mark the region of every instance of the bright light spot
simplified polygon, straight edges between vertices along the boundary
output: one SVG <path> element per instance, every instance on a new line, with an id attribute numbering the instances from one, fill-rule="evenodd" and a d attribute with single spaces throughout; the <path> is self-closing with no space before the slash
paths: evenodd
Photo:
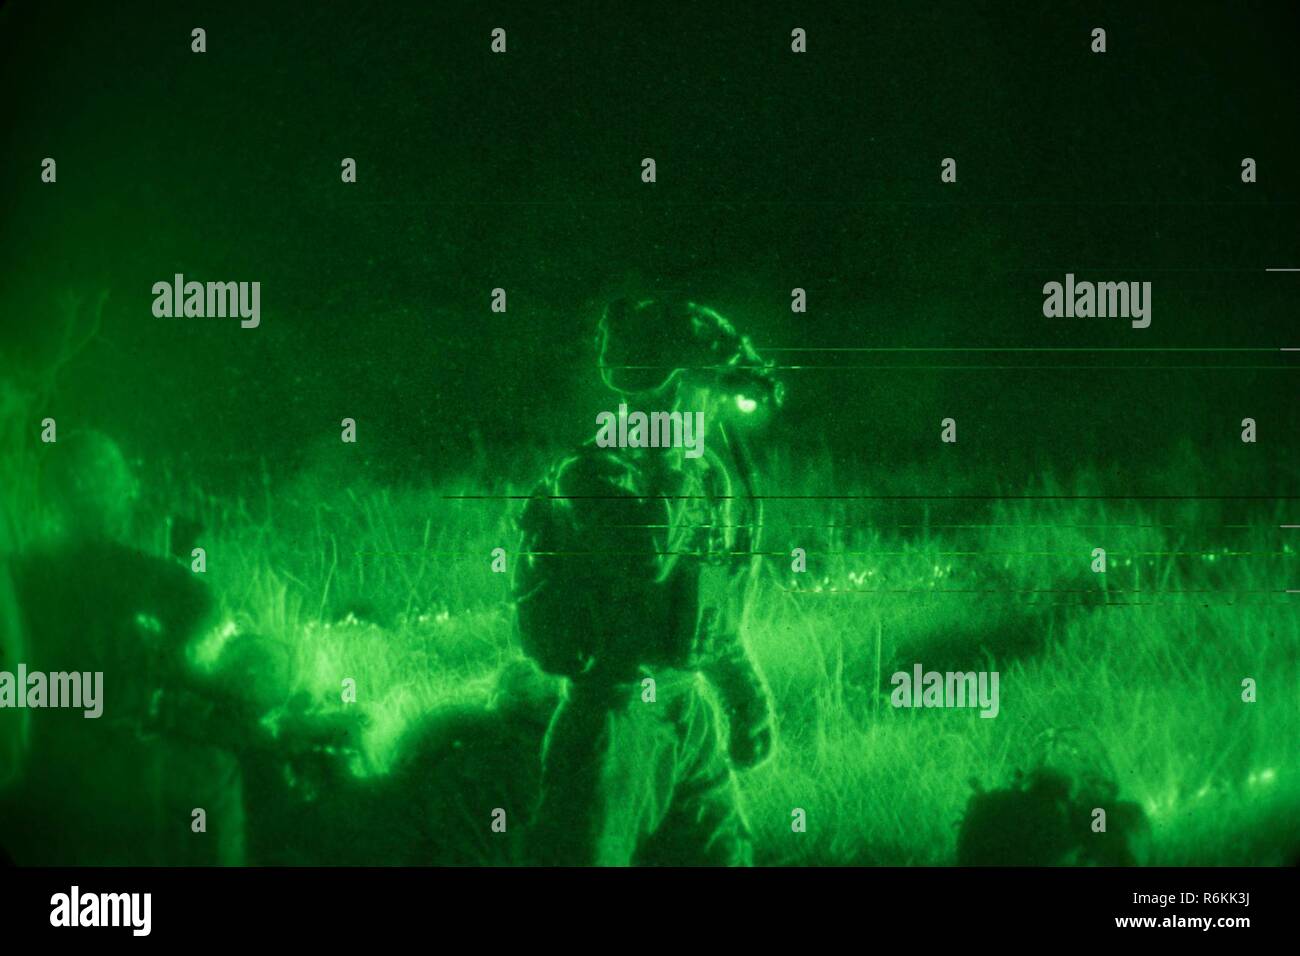
<path id="1" fill-rule="evenodd" d="M 239 626 L 233 619 L 227 619 L 219 625 L 214 627 L 187 648 L 186 652 L 189 659 L 197 668 L 209 670 L 215 667 L 226 644 L 239 633 Z"/>
<path id="2" fill-rule="evenodd" d="M 735 399 L 737 408 L 744 414 L 749 414 L 754 412 L 757 407 L 757 402 L 743 395 L 738 394 Z"/>
<path id="3" fill-rule="evenodd" d="M 1276 779 L 1276 771 L 1272 768 L 1267 768 L 1258 772 L 1252 772 L 1248 778 L 1248 784 L 1254 786 L 1271 783 Z"/>
<path id="4" fill-rule="evenodd" d="M 1158 795 L 1143 801 L 1148 815 L 1153 818 L 1163 816 L 1172 811 L 1178 803 L 1176 791 L 1171 790 L 1162 795 Z"/>

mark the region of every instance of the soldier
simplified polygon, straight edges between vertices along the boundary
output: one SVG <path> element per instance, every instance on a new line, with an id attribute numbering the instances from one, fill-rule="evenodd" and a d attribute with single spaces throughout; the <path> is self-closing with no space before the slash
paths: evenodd
<path id="1" fill-rule="evenodd" d="M 743 438 L 744 427 L 780 405 L 781 388 L 752 346 L 717 312 L 692 302 L 650 300 L 613 302 L 602 315 L 597 340 L 602 381 L 639 409 L 704 414 L 706 441 L 701 457 L 687 457 L 681 448 L 601 448 L 590 442 L 560 462 L 532 495 L 521 517 L 522 545 L 514 583 L 521 648 L 546 671 L 568 680 L 543 742 L 541 792 L 530 840 L 533 859 L 558 864 L 751 864 L 749 830 L 739 804 L 735 771 L 755 767 L 772 753 L 774 736 L 769 694 L 742 641 L 747 610 L 759 568 L 758 535 L 761 522 L 753 469 Z"/>
<path id="2" fill-rule="evenodd" d="M 42 865 L 131 864 L 205 860 L 207 851 L 189 837 L 189 808 L 214 806 L 220 797 L 192 783 L 184 794 L 169 793 L 168 786 L 186 784 L 168 775 L 161 746 L 140 736 L 157 690 L 180 679 L 185 667 L 183 646 L 207 618 L 212 598 L 186 567 L 126 546 L 139 486 L 116 443 L 99 432 L 70 433 L 49 446 L 39 495 L 47 509 L 48 535 L 11 561 L 12 594 L 0 596 L 16 605 L 23 661 L 32 671 L 103 673 L 103 716 L 86 720 L 81 710 L 48 710 L 27 716 L 27 756 L 16 780 L 0 794 L 0 842 L 18 863 Z"/>

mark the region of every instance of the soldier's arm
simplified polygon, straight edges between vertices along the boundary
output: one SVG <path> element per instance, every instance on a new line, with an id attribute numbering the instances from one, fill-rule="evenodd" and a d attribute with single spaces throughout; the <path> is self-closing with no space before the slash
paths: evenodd
<path id="1" fill-rule="evenodd" d="M 775 718 L 768 688 L 739 634 L 735 633 L 722 645 L 720 655 L 705 669 L 706 676 L 717 692 L 729 725 L 729 754 L 733 765 L 739 769 L 751 769 L 760 765 L 772 755 L 775 745 Z"/>
<path id="2" fill-rule="evenodd" d="M 739 562 L 726 561 L 703 567 L 700 577 L 702 628 L 709 651 L 705 674 L 716 690 L 729 723 L 729 751 L 733 765 L 740 769 L 752 769 L 771 756 L 775 743 L 775 720 L 769 690 L 743 638 L 747 607 L 751 599 L 756 568 L 753 561 L 747 558 Z"/>
<path id="3" fill-rule="evenodd" d="M 702 636 L 708 649 L 705 673 L 717 692 L 729 723 L 729 750 L 732 764 L 739 769 L 750 769 L 763 763 L 774 753 L 776 726 L 770 691 L 743 638 L 750 606 L 756 589 L 761 562 L 755 530 L 761 516 L 732 507 L 723 512 L 723 525 L 736 529 L 730 534 L 723 527 L 710 541 L 712 556 L 703 564 L 699 576 Z M 723 467 L 710 471 L 710 478 L 721 483 L 712 492 L 735 505 L 734 491 Z"/>

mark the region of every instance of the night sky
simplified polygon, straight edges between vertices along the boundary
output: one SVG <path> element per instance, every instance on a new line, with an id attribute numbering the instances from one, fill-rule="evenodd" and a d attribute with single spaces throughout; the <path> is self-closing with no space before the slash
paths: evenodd
<path id="1" fill-rule="evenodd" d="M 869 3 L 823 14 L 815 5 L 681 4 L 672 15 L 623 3 L 566 3 L 522 14 L 491 3 L 155 4 L 147 16 L 126 16 L 115 5 L 15 2 L 0 10 L 0 360 L 8 374 L 33 375 L 57 343 L 57 295 L 110 291 L 102 335 L 66 369 L 48 413 L 114 433 L 133 456 L 193 461 L 216 489 L 263 456 L 287 473 L 337 437 L 340 418 L 355 417 L 370 464 L 395 480 L 455 474 L 477 447 L 501 475 L 517 470 L 522 450 L 563 448 L 589 436 L 594 411 L 611 406 L 593 374 L 592 332 L 600 304 L 618 293 L 677 291 L 719 308 L 763 348 L 1183 348 L 1300 346 L 1295 275 L 1264 273 L 1265 266 L 1300 265 L 1298 125 L 1276 108 L 1297 90 L 1294 11 L 1283 3 Z M 827 449 L 848 475 L 886 480 L 901 468 L 943 492 L 1097 465 L 1120 490 L 1155 490 L 1148 465 L 1185 443 L 1223 469 L 1205 476 L 1205 492 L 1271 492 L 1296 478 L 1297 454 L 1267 443 L 1297 431 L 1296 361 L 1274 352 L 938 352 L 773 352 L 782 364 L 911 367 L 790 369 L 788 422 L 773 441 L 802 454 Z M 1120 319 L 1043 319 L 1041 286 L 1070 272 L 1082 279 L 1152 281 L 1153 326 L 1137 331 Z M 189 279 L 262 282 L 262 327 L 243 331 L 235 320 L 154 318 L 150 286 L 180 271 Z M 1262 422 L 1257 455 L 1240 461 L 1239 421 L 1250 414 Z M 936 441 L 941 417 L 960 421 L 961 459 Z M 808 289 L 809 313 L 790 313 L 790 289 Z M 808 30 L 809 53 L 790 53 L 790 29 Z M 1089 52 L 1092 27 L 1108 29 L 1108 53 Z M 940 183 L 940 160 L 958 159 L 958 183 Z M 39 182 L 43 157 L 58 160 L 57 185 Z M 1190 364 L 1267 365 L 1261 369 L 1157 369 Z M 341 158 L 357 159 L 358 183 L 340 183 Z M 508 313 L 488 311 L 491 289 L 507 289 Z M 507 29 L 508 54 L 492 55 L 489 32 Z M 1244 156 L 1258 160 L 1259 182 L 1240 182 Z M 208 52 L 190 52 L 192 27 L 206 28 Z M 641 183 L 640 160 L 656 158 L 658 182 Z M 1049 365 L 1038 369 L 913 367 L 934 365 Z M 1152 366 L 1148 369 L 1066 369 L 1081 364 Z"/>

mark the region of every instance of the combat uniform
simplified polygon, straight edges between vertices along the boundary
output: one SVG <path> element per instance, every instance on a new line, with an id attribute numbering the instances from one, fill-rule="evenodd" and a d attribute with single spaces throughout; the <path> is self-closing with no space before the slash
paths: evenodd
<path id="1" fill-rule="evenodd" d="M 660 449 L 602 449 L 589 444 L 561 462 L 530 499 L 520 520 L 523 541 L 514 584 L 521 648 L 545 670 L 570 679 L 544 739 L 540 801 L 529 841 L 533 859 L 558 864 L 698 863 L 732 865 L 751 863 L 749 830 L 740 807 L 734 770 L 755 765 L 772 749 L 772 721 L 767 692 L 740 638 L 758 567 L 756 501 L 736 493 L 730 468 L 711 448 L 699 459 L 677 459 Z"/>
<path id="2" fill-rule="evenodd" d="M 83 709 L 38 710 L 30 713 L 31 741 L 23 775 L 0 793 L 0 841 L 18 863 L 36 865 L 156 865 L 166 862 L 203 863 L 211 861 L 209 842 L 190 839 L 190 812 L 196 804 L 216 813 L 217 795 L 196 793 L 168 771 L 178 758 L 198 759 L 190 750 L 170 752 L 138 735 L 135 727 L 145 719 L 154 689 L 172 681 L 181 666 L 182 648 L 207 614 L 212 599 L 191 572 L 175 564 L 102 538 L 27 553 L 13 564 L 13 583 L 28 646 L 25 662 L 31 671 L 102 673 L 102 716 L 86 720 Z"/>

